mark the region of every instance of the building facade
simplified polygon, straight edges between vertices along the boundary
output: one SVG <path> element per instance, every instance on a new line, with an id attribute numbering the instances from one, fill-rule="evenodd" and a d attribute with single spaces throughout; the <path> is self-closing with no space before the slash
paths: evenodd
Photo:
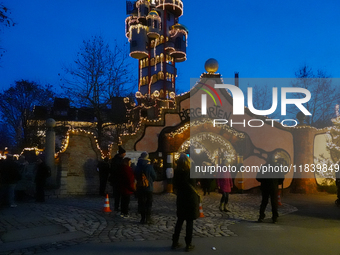
<path id="1" fill-rule="evenodd" d="M 328 150 L 329 128 L 317 129 L 304 124 L 301 117 L 296 127 L 288 127 L 264 117 L 256 115 L 246 108 L 243 116 L 235 115 L 233 97 L 225 90 L 212 91 L 215 85 L 224 83 L 220 74 L 216 73 L 218 69 L 218 61 L 211 59 L 204 64 L 206 70 L 190 91 L 181 95 L 176 95 L 176 80 L 177 74 L 176 63 L 186 60 L 188 29 L 179 23 L 179 19 L 183 14 L 183 2 L 179 0 L 140 0 L 133 1 L 125 21 L 126 35 L 130 43 L 130 56 L 138 60 L 138 88 L 136 92 L 137 106 L 128 98 L 124 99 L 120 106 L 124 105 L 125 123 L 117 143 L 113 143 L 108 153 L 103 153 L 92 134 L 85 131 L 70 130 L 64 141 L 62 150 L 56 153 L 59 189 L 59 194 L 78 194 L 97 193 L 96 185 L 98 178 L 95 164 L 105 156 L 113 157 L 119 144 L 132 155 L 147 151 L 157 172 L 158 178 L 155 184 L 155 192 L 169 191 L 176 160 L 180 153 L 187 153 L 199 165 L 204 161 L 213 164 L 226 160 L 228 165 L 247 168 L 260 167 L 272 156 L 277 159 L 282 159 L 289 168 L 285 175 L 284 188 L 291 187 L 292 191 L 305 193 L 316 192 L 317 183 L 322 184 L 327 176 L 310 171 L 305 171 L 306 167 L 318 163 L 321 156 L 335 161 Z M 247 190 L 259 186 L 254 172 L 250 173 L 238 171 L 233 174 L 235 187 L 240 190 Z M 219 100 L 207 100 L 205 108 L 206 114 L 203 114 L 202 99 L 209 91 L 215 92 Z M 232 120 L 236 123 L 248 123 L 248 125 L 215 125 L 214 119 Z M 235 76 L 234 84 L 238 87 L 238 72 Z M 262 124 L 257 127 L 252 127 L 257 122 Z"/>

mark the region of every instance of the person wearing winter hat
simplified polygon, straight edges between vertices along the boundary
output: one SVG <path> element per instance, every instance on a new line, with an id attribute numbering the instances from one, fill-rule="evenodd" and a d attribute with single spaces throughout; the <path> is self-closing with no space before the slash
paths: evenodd
<path id="1" fill-rule="evenodd" d="M 145 223 L 152 224 L 151 213 L 153 198 L 153 183 L 156 179 L 156 174 L 152 165 L 150 164 L 149 155 L 147 152 L 142 152 L 140 157 L 139 157 L 137 165 L 135 171 L 135 177 L 137 181 L 137 185 L 138 207 L 139 212 L 141 215 L 141 219 L 140 223 L 145 224 Z"/>
<path id="2" fill-rule="evenodd" d="M 142 152 L 139 158 L 141 159 L 148 160 L 149 158 L 149 154 L 145 151 L 143 152 Z"/>
<path id="3" fill-rule="evenodd" d="M 119 146 L 118 149 L 118 153 L 113 157 L 111 161 L 110 174 L 109 180 L 111 185 L 113 189 L 114 205 L 114 209 L 115 211 L 119 211 L 119 207 L 121 199 L 120 185 L 119 185 L 122 174 L 121 174 L 123 166 L 123 158 L 125 157 L 126 153 L 126 152 L 123 147 Z"/>

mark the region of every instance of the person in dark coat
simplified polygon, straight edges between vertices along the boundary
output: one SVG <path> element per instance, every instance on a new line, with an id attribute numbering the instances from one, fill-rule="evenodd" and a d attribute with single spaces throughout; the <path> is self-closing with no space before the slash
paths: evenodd
<path id="1" fill-rule="evenodd" d="M 123 167 L 122 171 L 120 187 L 121 197 L 121 215 L 124 217 L 128 217 L 130 198 L 131 194 L 133 194 L 135 190 L 135 180 L 132 168 L 131 167 L 131 159 L 127 157 L 123 159 Z"/>
<path id="2" fill-rule="evenodd" d="M 203 192 L 204 197 L 208 192 L 208 195 L 210 195 L 211 188 L 213 179 L 209 178 L 202 178 L 200 181 Z M 204 161 L 202 164 L 203 167 L 208 166 L 212 165 L 211 164 L 207 162 Z"/>
<path id="3" fill-rule="evenodd" d="M 284 175 L 280 172 L 275 172 L 263 171 L 264 168 L 262 166 L 255 179 L 261 183 L 261 187 L 262 199 L 260 207 L 260 213 L 259 217 L 258 222 L 263 222 L 265 215 L 265 210 L 268 203 L 269 197 L 271 201 L 272 213 L 272 219 L 273 223 L 277 223 L 278 213 L 278 185 L 282 185 L 284 180 Z M 273 167 L 281 165 L 281 161 L 276 161 L 273 157 L 269 157 L 266 166 L 271 166 Z"/>
<path id="4" fill-rule="evenodd" d="M 46 164 L 43 156 L 39 156 L 37 160 L 37 169 L 35 178 L 36 190 L 36 202 L 41 202 L 41 203 L 45 202 L 45 192 L 44 190 L 46 183 L 47 178 L 51 176 L 51 171 L 50 167 Z"/>
<path id="5" fill-rule="evenodd" d="M 0 171 L 0 183 L 2 192 L 1 196 L 3 197 L 7 196 L 7 202 L 9 203 L 10 207 L 16 207 L 15 200 L 15 188 L 17 183 L 20 179 L 19 166 L 15 161 L 13 155 L 7 153 L 6 158 L 6 159 L 1 162 Z M 2 197 L 1 200 L 5 200 Z"/>
<path id="6" fill-rule="evenodd" d="M 196 190 L 195 185 L 195 180 L 190 178 L 190 160 L 186 154 L 182 153 L 177 163 L 177 166 L 174 173 L 174 187 L 177 194 L 176 207 L 177 205 L 177 221 L 175 226 L 175 230 L 173 235 L 171 248 L 176 249 L 180 247 L 179 238 L 182 226 L 185 220 L 186 222 L 186 234 L 185 238 L 186 248 L 186 252 L 191 250 L 195 247 L 192 245 L 193 221 L 199 217 L 199 196 Z"/>
<path id="7" fill-rule="evenodd" d="M 119 211 L 119 207 L 121 199 L 120 186 L 120 177 L 121 175 L 123 158 L 125 157 L 126 153 L 126 152 L 120 145 L 118 148 L 118 153 L 112 158 L 111 163 L 110 174 L 110 178 L 109 176 L 110 183 L 113 189 L 114 205 L 114 209 L 115 211 Z"/>
<path id="8" fill-rule="evenodd" d="M 106 185 L 107 183 L 110 170 L 109 159 L 106 157 L 103 161 L 99 161 L 97 167 L 99 174 L 100 184 L 99 191 L 99 195 L 101 196 L 105 196 L 106 194 Z"/>
<path id="9" fill-rule="evenodd" d="M 23 201 L 25 197 L 26 186 L 25 183 L 27 180 L 27 167 L 29 164 L 30 163 L 26 160 L 24 155 L 20 155 L 18 160 L 17 162 L 20 175 L 20 179 L 16 187 L 16 197 L 17 201 Z"/>
<path id="10" fill-rule="evenodd" d="M 149 156 L 147 152 L 143 152 L 138 160 L 137 165 L 135 169 L 135 177 L 137 181 L 137 189 L 138 205 L 138 209 L 141 215 L 140 223 L 145 224 L 145 223 L 152 224 L 151 213 L 153 198 L 153 183 L 156 179 L 156 174 L 153 167 L 150 163 Z M 146 178 L 148 183 L 148 187 L 142 186 L 143 174 Z"/>

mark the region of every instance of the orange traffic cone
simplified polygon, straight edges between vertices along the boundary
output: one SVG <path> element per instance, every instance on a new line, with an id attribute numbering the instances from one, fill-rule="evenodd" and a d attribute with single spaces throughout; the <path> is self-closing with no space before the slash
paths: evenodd
<path id="1" fill-rule="evenodd" d="M 202 203 L 199 203 L 199 217 L 201 218 L 205 217 L 203 212 Z"/>
<path id="2" fill-rule="evenodd" d="M 109 197 L 107 193 L 106 196 L 104 207 L 103 210 L 105 212 L 112 212 L 110 208 L 109 199 Z"/>
<path id="3" fill-rule="evenodd" d="M 282 205 L 281 200 L 281 190 L 279 190 L 278 193 L 278 205 L 281 206 Z"/>

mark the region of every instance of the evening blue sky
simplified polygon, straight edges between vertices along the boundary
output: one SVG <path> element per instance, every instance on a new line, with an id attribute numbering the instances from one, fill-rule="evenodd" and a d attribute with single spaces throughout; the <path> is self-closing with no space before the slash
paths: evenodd
<path id="1" fill-rule="evenodd" d="M 242 78 L 282 78 L 293 77 L 296 70 L 306 63 L 314 69 L 321 68 L 333 77 L 340 77 L 340 14 L 340 1 L 336 0 L 288 0 L 282 1 L 268 0 L 256 1 L 252 0 L 222 1 L 184 0 L 184 14 L 178 21 L 189 29 L 187 55 L 188 61 L 177 64 L 179 77 L 176 84 L 182 92 L 190 89 L 190 78 L 199 77 L 204 71 L 204 62 L 210 58 L 216 58 L 221 66 L 218 71 L 224 77 L 233 77 L 236 70 Z M 88 39 L 93 35 L 101 35 L 111 45 L 115 39 L 121 44 L 126 42 L 124 21 L 126 17 L 125 0 L 2 0 L 3 4 L 12 10 L 11 16 L 16 26 L 6 29 L 0 34 L 1 46 L 7 50 L 0 64 L 0 91 L 8 88 L 17 80 L 25 79 L 45 84 L 50 83 L 57 89 L 60 83 L 58 73 L 63 74 L 62 66 L 71 64 L 84 39 Z M 132 71 L 136 78 L 138 61 L 134 60 L 134 67 Z"/>

